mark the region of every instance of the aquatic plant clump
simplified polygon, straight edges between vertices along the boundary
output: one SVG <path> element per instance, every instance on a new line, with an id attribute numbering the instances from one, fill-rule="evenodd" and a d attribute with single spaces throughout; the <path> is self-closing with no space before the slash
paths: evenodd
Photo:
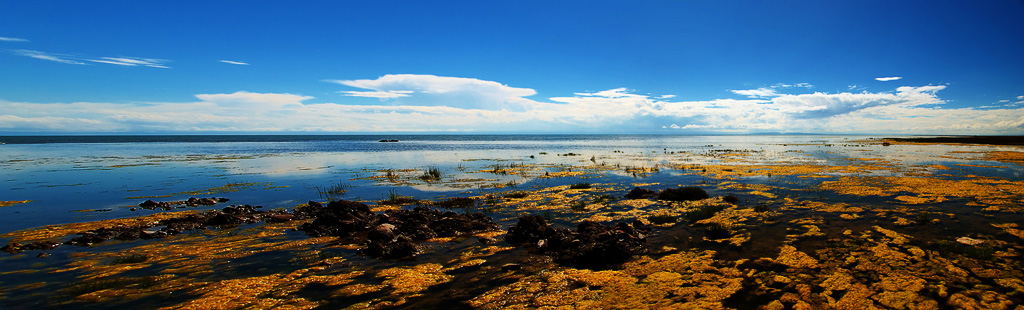
<path id="1" fill-rule="evenodd" d="M 666 189 L 660 192 L 657 197 L 658 200 L 673 201 L 693 201 L 706 199 L 710 197 L 704 189 L 698 187 L 690 186 L 688 187 L 684 187 L 671 189 Z"/>
<path id="2" fill-rule="evenodd" d="M 721 205 L 705 205 L 695 210 L 687 212 L 685 215 L 689 223 L 695 223 L 702 220 L 711 218 L 720 211 L 724 210 L 724 207 Z"/>
<path id="3" fill-rule="evenodd" d="M 648 199 L 656 197 L 658 195 L 655 191 L 638 187 L 634 187 L 631 191 L 624 196 L 624 198 L 629 199 Z"/>

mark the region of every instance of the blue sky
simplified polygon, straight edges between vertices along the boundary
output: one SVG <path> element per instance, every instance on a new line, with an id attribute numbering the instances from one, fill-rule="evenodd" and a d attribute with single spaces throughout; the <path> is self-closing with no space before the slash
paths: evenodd
<path id="1" fill-rule="evenodd" d="M 0 5 L 0 134 L 88 133 L 293 133 L 427 132 L 742 133 L 783 132 L 910 134 L 1024 134 L 1024 3 L 1018 1 L 649 1 L 638 3 L 615 1 L 416 2 L 372 1 L 269 3 L 246 1 L 7 1 Z"/>

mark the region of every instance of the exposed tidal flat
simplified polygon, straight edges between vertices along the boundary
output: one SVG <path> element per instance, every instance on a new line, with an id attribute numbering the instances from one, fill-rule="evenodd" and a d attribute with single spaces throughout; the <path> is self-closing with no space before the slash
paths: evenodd
<path id="1" fill-rule="evenodd" d="M 0 253 L 0 308 L 178 309 L 497 308 L 571 307 L 578 308 L 714 308 L 763 309 L 852 308 L 938 309 L 953 308 L 1013 309 L 1024 303 L 1024 148 L 1006 143 L 976 144 L 974 140 L 894 140 L 862 136 L 564 136 L 199 136 L 62 138 L 58 140 L 1 137 L 0 237 L 7 253 Z"/>

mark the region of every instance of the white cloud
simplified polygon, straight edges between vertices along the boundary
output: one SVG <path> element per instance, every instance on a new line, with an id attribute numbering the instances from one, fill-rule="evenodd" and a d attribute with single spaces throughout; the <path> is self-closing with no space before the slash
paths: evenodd
<path id="1" fill-rule="evenodd" d="M 664 95 L 657 97 L 660 99 L 669 99 L 677 97 L 675 96 L 677 95 L 673 95 L 669 94 L 670 95 Z"/>
<path id="2" fill-rule="evenodd" d="M 44 60 L 52 61 L 56 62 L 70 64 L 83 65 L 86 63 L 72 59 L 74 56 L 59 54 L 53 54 L 39 51 L 31 50 L 14 50 L 13 52 L 18 55 Z"/>
<path id="3" fill-rule="evenodd" d="M 20 38 L 6 37 L 0 37 L 0 41 L 15 42 L 27 42 L 30 40 Z"/>
<path id="4" fill-rule="evenodd" d="M 736 94 L 746 96 L 750 98 L 761 98 L 779 96 L 779 94 L 774 90 L 776 89 L 763 87 L 758 89 L 738 90 L 729 90 Z"/>
<path id="5" fill-rule="evenodd" d="M 125 66 L 143 66 L 159 68 L 169 68 L 164 64 L 168 62 L 167 60 L 146 58 L 128 57 L 102 57 L 98 59 L 89 59 L 87 61 Z"/>
<path id="6" fill-rule="evenodd" d="M 408 75 L 398 82 L 386 79 L 345 81 L 352 84 L 370 87 L 371 91 L 355 91 L 346 95 L 388 99 L 380 104 L 330 103 L 305 104 L 313 97 L 294 94 L 243 92 L 197 95 L 194 102 L 120 104 L 110 103 L 24 103 L 0 101 L 0 130 L 11 132 L 52 132 L 99 131 L 108 132 L 227 131 L 364 132 L 385 131 L 408 132 L 432 131 L 525 132 L 644 132 L 667 130 L 698 132 L 788 132 L 958 134 L 1024 134 L 1024 109 L 943 108 L 943 100 L 937 95 L 948 86 L 900 87 L 891 92 L 783 94 L 767 98 L 670 101 L 663 97 L 635 94 L 623 88 L 580 93 L 567 97 L 551 97 L 541 101 L 523 98 L 534 91 L 481 80 Z M 477 101 L 493 100 L 516 103 L 523 109 L 508 109 L 499 104 Z M 498 95 L 485 93 L 498 90 Z"/>
<path id="7" fill-rule="evenodd" d="M 237 61 L 227 60 L 217 60 L 220 62 L 229 64 L 240 65 L 249 65 L 249 63 Z"/>
<path id="8" fill-rule="evenodd" d="M 326 80 L 329 82 L 357 88 L 373 90 L 370 92 L 348 92 L 347 95 L 361 95 L 378 98 L 385 96 L 396 104 L 420 106 L 445 106 L 467 108 L 500 109 L 525 110 L 531 108 L 534 101 L 524 98 L 537 94 L 534 89 L 512 87 L 496 82 L 470 78 L 446 77 L 431 75 L 399 74 L 381 76 L 376 79 L 344 80 Z"/>
<path id="9" fill-rule="evenodd" d="M 899 80 L 903 78 L 901 77 L 877 77 L 879 78 L 875 78 L 875 80 L 880 81 L 890 81 Z"/>

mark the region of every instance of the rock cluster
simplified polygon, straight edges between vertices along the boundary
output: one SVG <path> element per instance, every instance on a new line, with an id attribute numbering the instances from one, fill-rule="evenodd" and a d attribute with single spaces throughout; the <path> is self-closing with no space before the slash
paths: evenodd
<path id="1" fill-rule="evenodd" d="M 312 201 L 306 206 L 297 208 L 293 214 L 299 218 L 315 218 L 312 222 L 301 225 L 298 229 L 312 236 L 335 236 L 345 238 L 352 242 L 366 244 L 360 253 L 379 258 L 398 258 L 416 255 L 420 251 L 416 242 L 441 237 L 456 237 L 496 229 L 501 227 L 490 218 L 481 213 L 467 214 L 458 214 L 454 212 L 445 212 L 424 207 L 418 207 L 412 210 L 389 210 L 379 214 L 371 211 L 367 205 L 357 202 L 340 200 L 331 202 L 326 206 Z"/>
<path id="2" fill-rule="evenodd" d="M 203 229 L 210 227 L 224 227 L 264 221 L 271 222 L 278 222 L 290 219 L 291 215 L 281 211 L 261 211 L 259 206 L 240 205 L 242 206 L 229 206 L 219 211 L 215 210 L 179 217 L 162 220 L 149 225 L 104 227 L 79 233 L 77 237 L 72 238 L 62 244 L 89 246 L 112 239 L 123 240 L 150 239 L 179 234 L 188 230 Z M 58 247 L 62 243 L 51 241 L 39 241 L 26 244 L 12 242 L 0 249 L 5 252 L 16 253 L 26 250 L 46 250 Z"/>
<path id="3" fill-rule="evenodd" d="M 589 221 L 581 222 L 575 231 L 568 229 L 558 229 L 548 226 L 543 217 L 535 215 L 521 216 L 516 225 L 510 228 L 505 238 L 510 244 L 526 246 L 535 249 L 538 253 L 551 256 L 557 263 L 577 268 L 604 269 L 612 268 L 625 262 L 633 256 L 647 253 L 646 234 L 650 232 L 650 228 L 637 221 L 630 223 L 618 223 L 615 227 Z"/>
<path id="4" fill-rule="evenodd" d="M 229 199 L 212 197 L 208 198 L 199 198 L 191 197 L 186 200 L 180 201 L 173 201 L 159 202 L 151 200 L 147 200 L 139 204 L 139 207 L 146 209 L 158 209 L 169 210 L 179 206 L 188 206 L 192 207 L 201 206 L 210 206 L 229 201 Z"/>

